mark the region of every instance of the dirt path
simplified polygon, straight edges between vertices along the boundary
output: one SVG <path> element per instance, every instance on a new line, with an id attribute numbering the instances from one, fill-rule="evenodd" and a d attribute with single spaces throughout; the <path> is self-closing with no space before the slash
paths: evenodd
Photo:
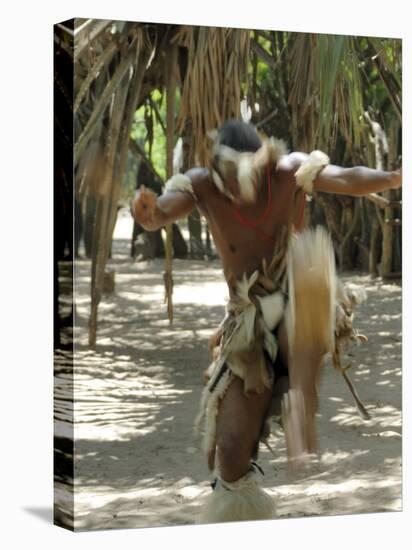
<path id="1" fill-rule="evenodd" d="M 124 213 L 119 220 L 111 265 L 116 272 L 116 290 L 114 295 L 106 297 L 100 307 L 97 352 L 87 350 L 87 323 L 89 307 L 89 261 L 79 261 L 77 277 L 77 349 L 75 372 L 75 464 L 76 480 L 75 503 L 77 529 L 108 529 L 144 527 L 193 523 L 203 495 L 209 491 L 209 476 L 199 440 L 193 435 L 193 422 L 197 413 L 202 387 L 201 375 L 208 362 L 207 340 L 223 316 L 226 292 L 218 262 L 174 261 L 174 325 L 169 327 L 163 303 L 162 260 L 132 265 L 128 257 L 130 219 Z M 277 499 L 278 518 L 401 510 L 401 286 L 372 280 L 366 275 L 351 275 L 350 281 L 367 289 L 368 300 L 359 307 L 356 326 L 369 337 L 369 343 L 351 349 L 353 368 L 350 375 L 373 418 L 365 423 L 359 418 L 347 387 L 328 362 L 323 374 L 318 420 L 321 460 L 311 474 L 292 480 L 287 474 L 284 436 L 277 428 L 270 441 L 275 457 L 262 447 L 259 462 L 265 472 L 264 485 Z"/>

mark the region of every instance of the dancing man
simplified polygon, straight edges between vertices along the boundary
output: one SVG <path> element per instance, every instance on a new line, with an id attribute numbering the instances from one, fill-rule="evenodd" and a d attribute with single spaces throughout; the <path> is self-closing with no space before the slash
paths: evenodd
<path id="1" fill-rule="evenodd" d="M 336 277 L 333 249 L 329 236 L 323 228 L 303 230 L 305 194 L 321 192 L 359 196 L 401 187 L 401 174 L 362 167 L 344 168 L 330 164 L 327 155 L 317 150 L 309 154 L 297 152 L 287 153 L 284 143 L 273 138 L 263 140 L 252 125 L 234 119 L 224 124 L 215 137 L 210 169 L 194 168 L 183 174 L 176 174 L 166 184 L 165 191 L 160 197 L 141 186 L 131 206 L 135 220 L 147 230 L 152 231 L 186 216 L 195 208 L 205 217 L 221 260 L 229 294 L 226 315 L 211 342 L 213 360 L 207 372 L 198 424 L 205 426 L 205 446 L 209 468 L 217 474 L 212 490 L 204 505 L 200 522 L 210 522 L 274 518 L 275 501 L 259 484 L 259 467 L 256 463 L 259 442 L 268 435 L 268 416 L 282 414 L 289 460 L 298 463 L 305 455 L 317 451 L 314 418 L 317 407 L 317 388 L 324 355 L 334 350 L 336 305 L 340 287 Z"/>

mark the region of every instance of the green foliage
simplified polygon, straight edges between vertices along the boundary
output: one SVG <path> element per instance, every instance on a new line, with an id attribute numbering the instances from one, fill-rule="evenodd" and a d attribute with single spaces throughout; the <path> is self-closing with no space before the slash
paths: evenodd
<path id="1" fill-rule="evenodd" d="M 401 79 L 401 41 L 396 39 L 296 33 L 277 31 L 251 31 L 251 37 L 263 51 L 263 57 L 254 51 L 250 54 L 247 78 L 241 87 L 251 102 L 260 104 L 260 111 L 253 114 L 253 122 L 258 123 L 268 117 L 262 128 L 266 133 L 281 136 L 293 146 L 302 143 L 308 148 L 325 148 L 336 161 L 361 160 L 363 154 L 370 159 L 369 127 L 363 114 L 367 110 L 386 130 L 398 115 L 396 111 L 397 93 L 400 99 Z M 163 179 L 166 175 L 166 138 L 164 129 L 166 118 L 166 103 L 163 90 L 154 89 L 146 103 L 136 111 L 130 136 L 138 143 Z M 178 89 L 175 101 L 175 111 L 177 116 L 181 98 Z M 269 56 L 274 62 L 268 62 Z"/>
<path id="2" fill-rule="evenodd" d="M 166 176 L 166 137 L 161 124 L 155 114 L 155 110 L 151 105 L 149 100 L 137 110 L 135 114 L 131 132 L 131 138 L 136 141 L 145 152 L 146 156 L 150 159 L 155 169 L 164 180 Z M 163 99 L 163 94 L 158 90 L 153 90 L 150 97 L 151 101 L 156 107 L 164 126 L 166 115 L 166 103 Z M 150 127 L 148 129 L 148 116 L 151 120 Z"/>

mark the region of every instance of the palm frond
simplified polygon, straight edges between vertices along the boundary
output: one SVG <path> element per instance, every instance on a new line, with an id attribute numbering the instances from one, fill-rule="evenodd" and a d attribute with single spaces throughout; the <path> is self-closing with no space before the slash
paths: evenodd
<path id="1" fill-rule="evenodd" d="M 189 120 L 197 161 L 207 166 L 209 162 L 209 149 L 207 139 L 207 132 L 221 125 L 227 119 L 240 116 L 240 102 L 242 98 L 242 82 L 247 73 L 247 65 L 249 53 L 250 31 L 239 29 L 211 28 L 203 27 L 197 28 L 183 27 L 176 38 L 179 44 L 188 47 L 188 68 L 183 85 L 178 122 L 178 128 L 181 132 Z"/>

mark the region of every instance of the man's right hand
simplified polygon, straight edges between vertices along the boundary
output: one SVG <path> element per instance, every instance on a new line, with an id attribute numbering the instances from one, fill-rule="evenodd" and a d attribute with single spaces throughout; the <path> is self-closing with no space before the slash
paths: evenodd
<path id="1" fill-rule="evenodd" d="M 156 210 L 157 195 L 149 189 L 142 185 L 136 193 L 135 197 L 132 204 L 132 213 L 137 223 L 138 223 L 144 227 L 149 226 L 155 222 L 154 218 Z"/>

